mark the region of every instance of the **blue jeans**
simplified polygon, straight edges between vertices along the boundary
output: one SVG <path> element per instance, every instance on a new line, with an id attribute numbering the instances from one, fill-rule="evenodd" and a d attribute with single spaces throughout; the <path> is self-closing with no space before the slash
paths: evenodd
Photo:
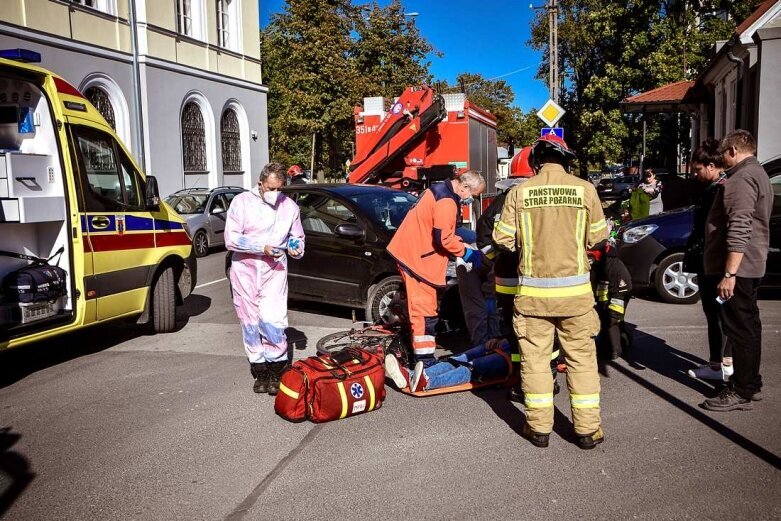
<path id="1" fill-rule="evenodd" d="M 450 358 L 458 363 L 441 361 L 425 369 L 425 373 L 429 380 L 426 390 L 459 385 L 470 382 L 473 378 L 478 381 L 485 381 L 504 376 L 510 376 L 510 368 L 506 357 L 492 351 L 488 351 L 483 343 L 459 355 Z M 505 341 L 502 345 L 502 350 L 508 352 L 510 348 L 509 343 Z"/>
<path id="2" fill-rule="evenodd" d="M 441 361 L 425 369 L 425 375 L 430 379 L 424 390 L 429 390 L 459 385 L 467 383 L 471 381 L 472 371 L 467 367 L 463 365 L 454 365 L 446 361 Z"/>

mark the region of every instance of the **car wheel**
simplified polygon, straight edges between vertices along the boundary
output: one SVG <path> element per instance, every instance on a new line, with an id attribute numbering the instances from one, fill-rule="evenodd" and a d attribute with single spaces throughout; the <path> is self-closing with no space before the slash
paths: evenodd
<path id="1" fill-rule="evenodd" d="M 195 253 L 195 256 L 199 258 L 207 255 L 209 247 L 208 243 L 208 239 L 205 230 L 199 230 L 193 238 L 193 249 Z"/>
<path id="2" fill-rule="evenodd" d="M 392 300 L 395 293 L 399 291 L 403 291 L 403 285 L 401 277 L 397 276 L 390 276 L 380 281 L 369 289 L 367 302 L 365 310 L 365 320 L 369 322 L 376 322 L 387 310 L 389 305 Z"/>
<path id="3" fill-rule="evenodd" d="M 684 253 L 674 253 L 661 261 L 656 270 L 654 278 L 654 285 L 657 293 L 665 302 L 679 304 L 691 304 L 699 301 L 699 289 L 696 274 L 684 272 L 683 267 Z"/>
<path id="4" fill-rule="evenodd" d="M 173 268 L 169 267 L 160 273 L 153 287 L 152 304 L 152 321 L 155 333 L 165 333 L 172 332 L 175 328 L 176 297 Z"/>

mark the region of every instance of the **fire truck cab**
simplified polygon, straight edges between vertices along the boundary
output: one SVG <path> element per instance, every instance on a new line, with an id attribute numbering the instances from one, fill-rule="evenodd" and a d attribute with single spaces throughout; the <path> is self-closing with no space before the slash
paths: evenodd
<path id="1" fill-rule="evenodd" d="M 143 174 L 112 128 L 82 94 L 58 75 L 29 63 L 41 60 L 39 54 L 21 49 L 0 51 L 0 248 L 0 350 L 13 347 L 121 317 L 131 317 L 142 323 L 151 323 L 156 332 L 171 332 L 175 326 L 175 308 L 195 286 L 196 264 L 183 219 L 160 199 L 155 178 Z M 45 278 L 53 266 L 60 268 L 51 280 Z"/>

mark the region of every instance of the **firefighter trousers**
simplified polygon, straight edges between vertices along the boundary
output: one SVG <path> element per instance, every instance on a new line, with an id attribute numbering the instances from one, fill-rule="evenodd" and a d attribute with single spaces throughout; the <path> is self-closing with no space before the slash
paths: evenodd
<path id="1" fill-rule="evenodd" d="M 527 421 L 533 431 L 544 434 L 552 431 L 554 421 L 553 382 L 550 365 L 555 333 L 557 333 L 567 365 L 566 379 L 570 395 L 573 425 L 577 435 L 590 435 L 600 427 L 600 386 L 594 338 L 599 331 L 600 321 L 594 309 L 585 314 L 573 317 L 543 317 L 525 316 L 515 311 L 513 325 L 519 340 L 521 355 L 521 377 Z"/>
<path id="2" fill-rule="evenodd" d="M 427 365 L 433 363 L 436 346 L 435 336 L 438 319 L 437 304 L 437 293 L 435 288 L 416 278 L 403 269 L 399 269 L 406 289 L 408 310 L 412 333 L 412 345 L 414 353 L 415 361 L 422 361 Z"/>

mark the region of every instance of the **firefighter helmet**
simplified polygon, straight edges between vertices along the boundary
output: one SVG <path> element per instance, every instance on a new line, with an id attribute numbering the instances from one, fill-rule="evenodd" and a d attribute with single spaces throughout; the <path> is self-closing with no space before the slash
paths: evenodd
<path id="1" fill-rule="evenodd" d="M 540 166 L 542 157 L 547 153 L 552 153 L 561 157 L 565 165 L 568 165 L 576 156 L 563 139 L 553 134 L 547 134 L 537 139 L 537 140 L 532 146 L 530 159 L 530 163 L 536 168 Z"/>
<path id="2" fill-rule="evenodd" d="M 535 174 L 531 167 L 530 160 L 530 156 L 532 149 L 530 145 L 521 149 L 521 151 L 514 156 L 510 164 L 509 178 L 520 177 L 531 177 Z"/>
<path id="3" fill-rule="evenodd" d="M 292 177 L 302 175 L 303 171 L 299 165 L 294 164 L 288 169 L 287 174 Z"/>

